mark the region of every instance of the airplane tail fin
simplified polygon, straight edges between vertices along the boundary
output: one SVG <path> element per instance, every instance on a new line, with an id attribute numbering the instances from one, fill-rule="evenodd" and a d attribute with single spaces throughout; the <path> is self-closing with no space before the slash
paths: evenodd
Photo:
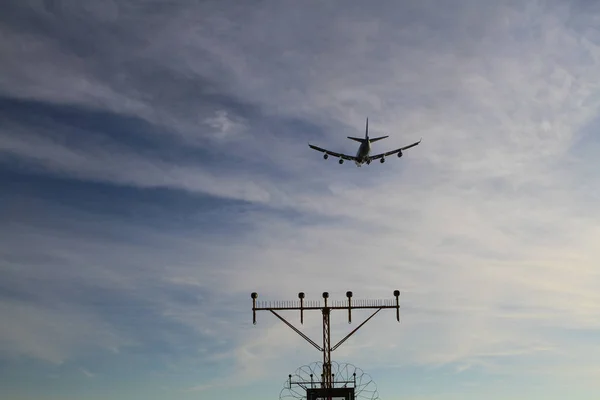
<path id="1" fill-rule="evenodd" d="M 368 123 L 368 118 L 367 116 L 366 123 L 365 132 L 365 136 L 364 138 L 352 137 L 348 136 L 348 140 L 349 139 L 362 143 L 367 142 L 374 142 L 388 137 L 390 136 L 384 136 L 371 139 L 369 138 L 368 133 L 368 128 L 369 130 Z"/>

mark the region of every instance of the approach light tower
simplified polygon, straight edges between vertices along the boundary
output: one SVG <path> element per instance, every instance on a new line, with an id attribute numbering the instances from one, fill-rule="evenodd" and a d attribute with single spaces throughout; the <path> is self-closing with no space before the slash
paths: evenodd
<path id="1" fill-rule="evenodd" d="M 332 389 L 331 352 L 335 350 L 364 325 L 374 316 L 383 309 L 396 309 L 396 318 L 398 322 L 400 317 L 399 290 L 393 292 L 395 299 L 381 300 L 352 300 L 353 293 L 350 291 L 346 292 L 347 300 L 328 302 L 329 292 L 322 293 L 323 303 L 319 301 L 304 301 L 305 295 L 302 291 L 298 295 L 299 300 L 287 301 L 265 302 L 257 301 L 258 294 L 254 291 L 251 295 L 253 305 L 252 309 L 253 313 L 253 324 L 256 325 L 256 311 L 269 311 L 293 330 L 318 350 L 323 353 L 323 373 L 321 385 L 322 389 L 327 390 Z M 348 310 L 348 323 L 351 324 L 351 314 L 353 309 L 375 309 L 374 313 L 332 347 L 331 345 L 330 324 L 330 314 L 332 310 Z M 320 310 L 322 312 L 323 324 L 323 345 L 320 346 L 281 316 L 275 311 L 283 311 L 287 310 L 300 310 L 300 321 L 303 325 L 304 311 Z"/>

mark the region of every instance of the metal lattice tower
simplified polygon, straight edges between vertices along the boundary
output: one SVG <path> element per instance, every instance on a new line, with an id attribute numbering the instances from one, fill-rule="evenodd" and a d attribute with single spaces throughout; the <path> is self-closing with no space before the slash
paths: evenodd
<path id="1" fill-rule="evenodd" d="M 263 302 L 257 301 L 258 295 L 255 291 L 251 295 L 253 306 L 253 324 L 256 325 L 256 311 L 269 311 L 322 353 L 323 361 L 323 371 L 321 383 L 321 389 L 333 389 L 331 365 L 331 353 L 335 350 L 379 312 L 383 309 L 396 309 L 396 318 L 398 322 L 400 317 L 399 290 L 393 292 L 395 299 L 383 300 L 352 300 L 353 294 L 350 290 L 346 294 L 347 300 L 328 302 L 329 292 L 322 293 L 323 301 L 304 301 L 305 295 L 302 291 L 298 295 L 299 300 L 289 301 Z M 332 310 L 348 310 L 348 323 L 351 323 L 352 309 L 375 309 L 374 313 L 332 347 L 331 344 L 330 316 Z M 322 347 L 290 323 L 276 311 L 296 310 L 300 312 L 300 321 L 303 325 L 304 317 L 304 311 L 322 311 Z"/>

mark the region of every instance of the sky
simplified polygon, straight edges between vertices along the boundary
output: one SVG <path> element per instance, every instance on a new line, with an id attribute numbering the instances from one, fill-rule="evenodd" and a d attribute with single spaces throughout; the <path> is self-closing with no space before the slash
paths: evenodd
<path id="1" fill-rule="evenodd" d="M 320 359 L 320 353 L 268 312 L 259 313 L 253 326 L 250 292 L 267 301 L 294 300 L 302 290 L 308 300 L 319 300 L 323 291 L 340 301 L 350 289 L 356 299 L 392 299 L 395 288 L 401 291 L 401 322 L 397 322 L 393 311 L 380 313 L 331 355 L 336 362 L 353 364 L 372 378 L 382 399 L 430 400 L 463 399 L 595 399 L 600 388 L 600 177 L 597 158 L 600 147 L 600 4 L 593 1 L 353 1 L 301 1 L 10 0 L 3 2 L 0 23 L 0 398 L 12 400 L 278 398 L 289 374 Z M 359 168 L 324 158 L 306 143 L 353 155 L 358 145 L 345 136 L 363 136 L 367 116 L 371 136 L 390 135 L 372 146 L 375 153 L 423 140 L 401 157 Z M 369 315 L 356 311 L 349 326 L 343 312 L 331 314 L 334 343 Z M 320 341 L 321 315 L 308 313 L 302 326 L 296 313 L 282 314 L 316 341 Z"/>

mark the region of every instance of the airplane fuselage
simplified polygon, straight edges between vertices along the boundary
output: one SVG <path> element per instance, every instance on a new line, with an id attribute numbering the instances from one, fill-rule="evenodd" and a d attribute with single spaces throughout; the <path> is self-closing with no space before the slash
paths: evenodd
<path id="1" fill-rule="evenodd" d="M 358 150 L 356 154 L 356 158 L 355 162 L 357 166 L 361 166 L 364 163 L 369 161 L 369 157 L 371 150 L 371 145 L 369 141 L 365 139 L 365 141 L 361 143 Z"/>

